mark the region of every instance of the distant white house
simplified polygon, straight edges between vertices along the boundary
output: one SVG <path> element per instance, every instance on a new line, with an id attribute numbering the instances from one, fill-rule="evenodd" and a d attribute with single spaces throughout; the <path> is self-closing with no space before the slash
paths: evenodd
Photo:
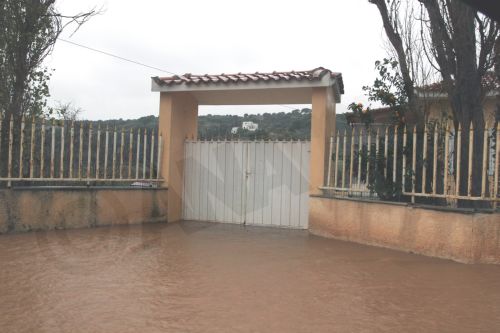
<path id="1" fill-rule="evenodd" d="M 239 129 L 239 127 L 233 127 L 231 130 L 231 134 L 237 134 Z"/>
<path id="2" fill-rule="evenodd" d="M 258 130 L 258 124 L 251 121 L 247 121 L 242 123 L 242 127 L 245 131 L 246 130 L 253 132 L 257 130 Z"/>

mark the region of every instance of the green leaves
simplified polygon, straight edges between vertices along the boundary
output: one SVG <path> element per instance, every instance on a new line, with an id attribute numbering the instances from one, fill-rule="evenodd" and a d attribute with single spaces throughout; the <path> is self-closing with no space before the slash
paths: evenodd
<path id="1" fill-rule="evenodd" d="M 363 86 L 362 88 L 370 102 L 376 102 L 390 108 L 394 113 L 394 120 L 397 122 L 404 122 L 404 117 L 405 111 L 409 109 L 409 100 L 405 88 L 403 78 L 399 69 L 399 64 L 395 59 L 384 58 L 382 61 L 380 60 L 375 61 L 375 68 L 378 74 L 372 85 Z M 355 102 L 353 103 L 347 108 L 356 113 L 357 112 L 361 115 L 363 114 Z M 363 122 L 369 122 L 370 118 L 364 116 Z M 369 111 L 369 107 L 365 109 Z"/>

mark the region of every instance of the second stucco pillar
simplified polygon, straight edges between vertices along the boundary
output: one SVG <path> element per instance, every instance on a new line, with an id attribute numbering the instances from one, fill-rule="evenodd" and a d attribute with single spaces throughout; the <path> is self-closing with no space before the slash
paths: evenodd
<path id="1" fill-rule="evenodd" d="M 331 157 L 329 154 L 329 138 L 335 133 L 336 121 L 336 104 L 333 90 L 330 86 L 325 88 L 313 88 L 312 101 L 311 136 L 310 180 L 310 194 L 314 195 L 322 193 L 319 187 L 325 185 L 325 181 L 327 176 L 327 169 L 328 161 Z"/>
<path id="2" fill-rule="evenodd" d="M 184 143 L 187 138 L 192 139 L 197 139 L 198 102 L 190 93 L 161 93 L 160 98 L 159 127 L 159 133 L 162 137 L 164 141 L 163 155 L 161 169 L 161 175 L 165 182 L 164 185 L 168 187 L 167 218 L 168 222 L 178 221 L 182 219 L 182 212 L 183 204 L 182 200 L 184 179 Z"/>

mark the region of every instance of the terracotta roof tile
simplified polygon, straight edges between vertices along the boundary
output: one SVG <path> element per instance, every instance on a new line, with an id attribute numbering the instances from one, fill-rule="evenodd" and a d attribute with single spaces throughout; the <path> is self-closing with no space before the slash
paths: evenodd
<path id="1" fill-rule="evenodd" d="M 344 87 L 341 73 L 336 73 L 322 67 L 319 67 L 312 70 L 306 71 L 299 71 L 279 72 L 275 71 L 271 73 L 260 73 L 258 72 L 245 74 L 245 73 L 212 75 L 205 74 L 203 75 L 196 75 L 189 73 L 180 76 L 176 75 L 168 77 L 163 77 L 155 78 L 156 82 L 160 85 L 170 86 L 186 84 L 187 85 L 193 84 L 198 85 L 221 84 L 234 83 L 238 84 L 265 82 L 274 81 L 272 82 L 287 81 L 300 81 L 304 80 L 313 81 L 320 81 L 326 74 L 333 78 L 337 78 L 341 94 L 344 94 Z"/>
<path id="2" fill-rule="evenodd" d="M 494 72 L 487 72 L 482 79 L 482 84 L 486 91 L 492 91 L 500 89 L 500 82 L 498 78 Z M 444 93 L 446 92 L 442 81 L 416 88 L 418 91 L 425 92 Z"/>

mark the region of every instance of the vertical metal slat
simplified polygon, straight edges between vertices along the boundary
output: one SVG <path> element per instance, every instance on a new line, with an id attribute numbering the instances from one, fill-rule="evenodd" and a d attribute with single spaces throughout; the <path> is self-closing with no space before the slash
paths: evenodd
<path id="1" fill-rule="evenodd" d="M 12 184 L 10 178 L 12 178 L 12 161 L 13 155 L 12 151 L 13 147 L 13 137 L 14 121 L 13 116 L 11 113 L 9 124 L 9 137 L 8 156 L 8 176 L 9 180 L 8 183 L 8 187 L 10 188 Z"/>
<path id="2" fill-rule="evenodd" d="M 456 146 L 457 146 L 456 167 L 456 187 L 455 191 L 456 196 L 459 196 L 460 192 L 460 185 L 461 161 L 461 125 L 460 122 L 458 126 L 457 137 L 457 142 Z"/>
<path id="3" fill-rule="evenodd" d="M 19 152 L 19 178 L 23 178 L 23 168 L 24 142 L 25 119 L 25 117 L 23 114 L 21 121 L 20 143 Z"/>
<path id="4" fill-rule="evenodd" d="M 40 161 L 40 178 L 44 178 L 44 164 L 45 156 L 44 158 L 45 146 L 45 118 L 42 119 L 41 134 L 41 142 Z"/>
<path id="5" fill-rule="evenodd" d="M 92 141 L 93 127 L 92 123 L 89 124 L 88 133 L 88 140 L 87 159 L 87 166 L 86 175 L 87 181 L 90 179 L 91 175 L 91 171 L 92 151 Z"/>
<path id="6" fill-rule="evenodd" d="M 138 129 L 137 132 L 137 138 L 136 157 L 136 170 L 135 179 L 139 179 L 139 172 L 140 148 L 141 142 L 140 129 Z"/>
<path id="7" fill-rule="evenodd" d="M 61 141 L 60 146 L 61 144 L 60 161 L 60 167 L 59 176 L 61 179 L 64 178 L 64 165 L 65 145 L 65 126 L 66 124 L 64 120 L 62 120 L 61 133 L 60 139 Z"/>
<path id="8" fill-rule="evenodd" d="M 471 198 L 472 192 L 472 180 L 473 172 L 472 168 L 473 162 L 474 139 L 474 129 L 472 121 L 470 125 L 469 138 L 469 146 L 468 167 L 468 171 L 467 196 Z"/>
<path id="9" fill-rule="evenodd" d="M 120 179 L 123 179 L 123 171 L 124 153 L 124 148 L 125 134 L 124 129 L 122 126 L 121 132 L 120 151 L 120 156 L 119 175 Z"/>
<path id="10" fill-rule="evenodd" d="M 96 165 L 95 178 L 98 179 L 100 178 L 100 156 L 101 136 L 101 124 L 99 123 L 98 125 L 96 143 Z"/>
<path id="11" fill-rule="evenodd" d="M 144 129 L 144 135 L 143 154 L 142 179 L 146 179 L 146 169 L 147 151 L 147 131 L 148 130 Z"/>
<path id="12" fill-rule="evenodd" d="M 331 173 L 332 169 L 333 151 L 334 137 L 330 135 L 329 144 L 328 165 L 327 180 L 327 186 L 330 187 L 331 185 Z"/>
<path id="13" fill-rule="evenodd" d="M 72 178 L 73 178 L 73 173 L 74 155 L 74 122 L 73 120 L 71 124 L 70 135 L 70 152 L 69 171 L 69 177 Z"/>
<path id="14" fill-rule="evenodd" d="M 82 178 L 83 160 L 83 131 L 84 123 L 82 122 L 80 123 L 79 142 L 79 153 L 78 172 L 78 178 L 80 179 Z"/>
<path id="15" fill-rule="evenodd" d="M 342 157 L 343 155 L 342 162 L 342 188 L 345 188 L 345 182 L 346 164 L 347 155 L 346 152 L 347 132 L 346 129 L 344 132 L 343 139 L 343 146 Z"/>
<path id="16" fill-rule="evenodd" d="M 117 134 L 116 127 L 115 125 L 113 132 L 113 141 L 112 160 L 112 178 L 110 179 L 115 179 L 116 177 L 116 158 L 117 140 Z"/>
<path id="17" fill-rule="evenodd" d="M 433 159 L 433 169 L 432 188 L 432 192 L 435 196 L 437 189 L 437 170 L 438 150 L 438 138 L 439 140 L 438 133 L 437 123 L 434 127 L 434 138 Z"/>
<path id="18" fill-rule="evenodd" d="M 427 124 L 425 124 L 424 129 L 423 145 L 422 158 L 422 174 L 421 178 L 422 186 L 421 192 L 426 194 L 426 175 L 427 171 L 428 151 L 428 146 L 427 142 L 428 132 Z M 414 140 L 413 146 L 415 147 L 416 146 L 416 142 Z"/>
<path id="19" fill-rule="evenodd" d="M 34 178 L 34 169 L 35 167 L 34 156 L 36 141 L 35 133 L 36 127 L 36 121 L 34 115 L 31 120 L 31 127 L 30 148 L 30 160 L 29 164 L 30 172 L 30 178 Z M 0 123 L 1 125 L 1 120 Z"/>
<path id="20" fill-rule="evenodd" d="M 51 129 L 51 150 L 50 169 L 50 178 L 53 179 L 54 179 L 55 169 L 55 139 L 56 135 L 55 128 L 55 119 L 52 120 Z"/>
<path id="21" fill-rule="evenodd" d="M 152 179 L 153 179 L 153 174 L 154 160 L 155 142 L 154 129 L 152 130 L 151 139 L 150 157 L 149 178 Z"/>

